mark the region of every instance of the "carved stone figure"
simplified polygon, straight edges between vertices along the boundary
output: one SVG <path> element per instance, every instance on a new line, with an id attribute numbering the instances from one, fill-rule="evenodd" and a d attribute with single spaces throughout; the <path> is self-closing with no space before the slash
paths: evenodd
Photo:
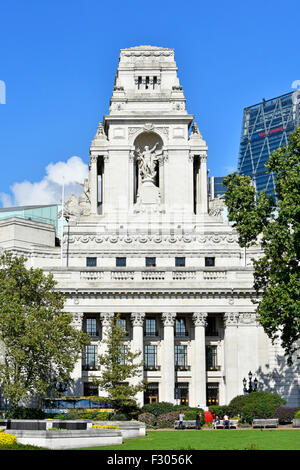
<path id="1" fill-rule="evenodd" d="M 154 182 L 156 174 L 156 167 L 157 161 L 162 154 L 162 152 L 156 152 L 155 150 L 158 144 L 157 142 L 150 150 L 149 146 L 145 146 L 143 152 L 138 148 L 136 151 L 137 155 L 137 160 L 139 167 L 140 174 L 143 180 L 150 180 Z"/>
<path id="2" fill-rule="evenodd" d="M 212 199 L 209 203 L 209 215 L 214 216 L 220 216 L 223 210 L 224 210 L 225 204 L 224 195 L 218 195 L 216 198 Z"/>

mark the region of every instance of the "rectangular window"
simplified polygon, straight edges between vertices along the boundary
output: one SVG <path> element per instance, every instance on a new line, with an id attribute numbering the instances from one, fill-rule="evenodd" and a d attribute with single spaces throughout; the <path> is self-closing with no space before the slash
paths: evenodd
<path id="1" fill-rule="evenodd" d="M 205 266 L 207 267 L 211 267 L 215 266 L 215 257 L 205 257 Z"/>
<path id="2" fill-rule="evenodd" d="M 154 318 L 146 318 L 145 325 L 145 336 L 157 336 L 158 334 L 156 328 L 156 319 Z"/>
<path id="3" fill-rule="evenodd" d="M 185 368 L 187 365 L 187 346 L 185 345 L 175 345 L 175 368 L 179 369 L 181 368 Z"/>
<path id="4" fill-rule="evenodd" d="M 97 265 L 97 258 L 95 257 L 87 257 L 86 260 L 86 266 L 89 267 L 96 267 Z"/>
<path id="5" fill-rule="evenodd" d="M 119 362 L 121 365 L 125 365 L 126 361 L 127 349 L 127 345 L 122 345 L 121 348 L 119 360 Z"/>
<path id="6" fill-rule="evenodd" d="M 138 89 L 141 89 L 142 83 L 142 78 L 140 75 L 138 78 Z"/>
<path id="7" fill-rule="evenodd" d="M 217 346 L 209 345 L 207 346 L 206 347 L 206 370 L 211 371 L 215 371 L 219 370 L 219 367 L 217 363 Z"/>
<path id="8" fill-rule="evenodd" d="M 86 318 L 86 333 L 90 335 L 90 336 L 94 336 L 94 337 L 98 336 L 97 326 L 97 322 L 96 318 Z"/>
<path id="9" fill-rule="evenodd" d="M 175 336 L 187 336 L 187 333 L 185 319 L 183 318 L 176 318 L 175 327 Z"/>
<path id="10" fill-rule="evenodd" d="M 218 405 L 219 403 L 219 384 L 217 383 L 207 383 L 206 390 L 207 403 L 205 404 L 208 406 L 214 405 Z"/>
<path id="11" fill-rule="evenodd" d="M 85 370 L 96 370 L 97 368 L 96 364 L 97 362 L 97 346 L 95 345 L 87 345 L 85 348 L 84 358 L 83 362 L 83 366 Z"/>
<path id="12" fill-rule="evenodd" d="M 154 76 L 153 79 L 153 88 L 154 90 L 157 86 L 157 76 Z"/>
<path id="13" fill-rule="evenodd" d="M 180 400 L 180 404 L 183 405 L 188 405 L 189 401 L 189 384 L 187 383 L 180 382 L 178 383 L 179 382 L 175 383 L 174 398 L 178 400 Z"/>
<path id="14" fill-rule="evenodd" d="M 155 267 L 156 265 L 156 258 L 154 257 L 146 257 L 146 267 Z"/>
<path id="15" fill-rule="evenodd" d="M 154 345 L 145 345 L 144 348 L 144 366 L 146 370 L 151 370 L 151 369 L 155 370 L 157 365 L 157 347 Z"/>
<path id="16" fill-rule="evenodd" d="M 150 81 L 149 76 L 146 76 L 145 87 L 147 89 L 149 89 L 149 83 Z"/>
<path id="17" fill-rule="evenodd" d="M 126 257 L 117 257 L 116 260 L 116 267 L 126 267 Z"/>
<path id="18" fill-rule="evenodd" d="M 123 333 L 127 334 L 127 324 L 126 319 L 120 318 L 118 318 L 117 321 L 117 326 L 121 328 Z"/>
<path id="19" fill-rule="evenodd" d="M 175 266 L 178 267 L 185 267 L 185 257 L 175 257 Z"/>

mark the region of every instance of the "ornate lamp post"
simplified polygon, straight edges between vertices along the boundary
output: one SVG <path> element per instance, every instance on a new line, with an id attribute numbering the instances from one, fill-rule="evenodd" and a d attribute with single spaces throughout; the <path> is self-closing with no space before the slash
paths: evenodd
<path id="1" fill-rule="evenodd" d="M 257 378 L 255 378 L 252 383 L 252 378 L 253 376 L 251 372 L 251 370 L 248 375 L 249 379 L 249 384 L 247 389 L 247 381 L 245 377 L 243 380 L 243 389 L 244 393 L 250 393 L 254 391 L 257 391 L 258 382 Z"/>

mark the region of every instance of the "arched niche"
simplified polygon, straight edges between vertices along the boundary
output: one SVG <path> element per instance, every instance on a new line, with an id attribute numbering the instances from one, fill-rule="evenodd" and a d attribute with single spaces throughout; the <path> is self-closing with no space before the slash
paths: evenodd
<path id="1" fill-rule="evenodd" d="M 151 149 L 157 144 L 155 150 L 160 152 L 164 145 L 163 141 L 160 135 L 155 132 L 151 131 L 144 131 L 138 135 L 135 139 L 133 144 L 136 151 L 138 150 L 143 151 L 146 145 Z M 135 157 L 134 162 L 134 202 L 136 202 L 139 188 L 141 181 L 138 168 L 137 162 Z M 156 169 L 156 175 L 155 184 L 159 189 L 160 185 L 160 171 L 159 164 L 157 164 Z"/>

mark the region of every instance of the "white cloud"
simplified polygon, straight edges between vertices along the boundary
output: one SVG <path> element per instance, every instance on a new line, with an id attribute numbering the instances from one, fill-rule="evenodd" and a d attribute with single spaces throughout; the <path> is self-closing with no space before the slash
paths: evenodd
<path id="1" fill-rule="evenodd" d="M 64 179 L 65 187 L 65 199 L 67 200 L 71 193 L 78 195 L 82 192 L 82 187 L 77 183 L 82 183 L 84 179 L 88 176 L 88 165 L 83 162 L 80 157 L 72 156 L 65 162 L 50 163 L 46 168 L 46 175 L 41 181 L 35 182 L 24 181 L 20 183 L 16 182 L 11 187 L 11 194 L 1 193 L 0 197 L 3 207 L 24 205 L 55 204 L 61 202 L 62 184 Z"/>

